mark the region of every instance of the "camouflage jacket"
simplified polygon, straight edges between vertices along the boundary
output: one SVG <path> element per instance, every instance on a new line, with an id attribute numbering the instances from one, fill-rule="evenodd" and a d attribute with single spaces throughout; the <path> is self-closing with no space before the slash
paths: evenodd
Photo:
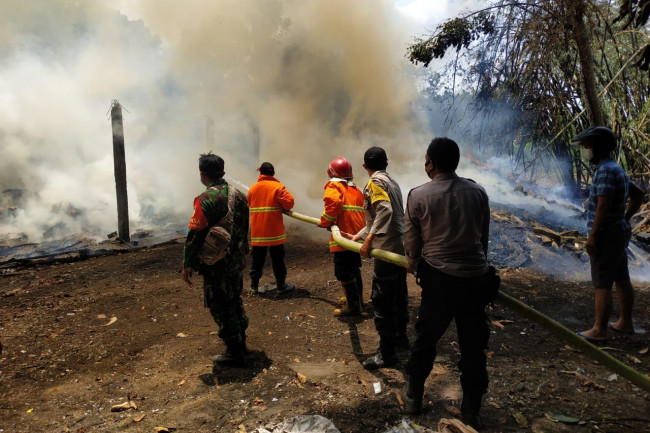
<path id="1" fill-rule="evenodd" d="M 184 248 L 183 263 L 184 267 L 189 267 L 203 274 L 213 271 L 240 272 L 244 269 L 245 257 L 249 249 L 248 233 L 249 229 L 249 209 L 246 196 L 236 189 L 235 193 L 233 210 L 233 226 L 231 236 L 231 249 L 229 254 L 221 261 L 212 266 L 208 266 L 202 263 L 198 257 L 198 252 L 210 228 L 218 223 L 228 212 L 228 188 L 233 187 L 221 179 L 210 184 L 206 190 L 194 200 L 194 212 L 188 225 L 189 229 Z"/>

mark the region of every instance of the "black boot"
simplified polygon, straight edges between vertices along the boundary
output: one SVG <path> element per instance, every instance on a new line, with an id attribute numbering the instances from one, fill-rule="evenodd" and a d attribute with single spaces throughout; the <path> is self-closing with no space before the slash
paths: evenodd
<path id="1" fill-rule="evenodd" d="M 248 348 L 246 344 L 246 337 L 245 334 L 242 338 L 241 347 L 242 347 L 242 351 L 245 357 L 251 355 L 251 351 Z"/>
<path id="2" fill-rule="evenodd" d="M 235 342 L 227 344 L 226 350 L 220 355 L 215 356 L 212 358 L 213 362 L 234 367 L 246 367 L 246 361 L 243 344 L 241 342 L 233 343 Z"/>
<path id="3" fill-rule="evenodd" d="M 381 350 L 378 350 L 375 355 L 365 360 L 362 364 L 365 369 L 370 370 L 375 370 L 381 368 L 391 367 L 400 363 L 394 351 L 390 354 L 383 354 Z"/>
<path id="4" fill-rule="evenodd" d="M 295 286 L 291 284 L 286 284 L 286 282 L 284 281 L 278 280 L 277 283 L 277 289 L 276 296 L 286 296 L 293 293 L 295 289 Z"/>
<path id="5" fill-rule="evenodd" d="M 424 387 L 423 383 L 418 383 L 412 378 L 407 378 L 406 383 L 401 391 L 401 397 L 405 404 L 405 412 L 410 415 L 416 415 L 421 413 L 423 408 L 423 401 Z"/>
<path id="6" fill-rule="evenodd" d="M 464 423 L 472 427 L 478 431 L 482 428 L 482 422 L 480 416 L 480 411 L 483 394 L 480 393 L 464 392 L 461 407 L 461 416 Z"/>

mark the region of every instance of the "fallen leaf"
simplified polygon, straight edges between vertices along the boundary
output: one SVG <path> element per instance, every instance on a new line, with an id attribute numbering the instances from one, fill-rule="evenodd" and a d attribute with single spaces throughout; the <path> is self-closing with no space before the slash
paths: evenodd
<path id="1" fill-rule="evenodd" d="M 528 422 L 526 418 L 522 413 L 518 412 L 513 412 L 511 413 L 518 425 L 523 428 L 528 426 Z"/>
<path id="2" fill-rule="evenodd" d="M 296 363 L 300 363 L 299 357 L 298 359 L 297 357 L 292 360 Z"/>
<path id="3" fill-rule="evenodd" d="M 500 409 L 501 407 L 497 402 L 491 401 L 493 402 L 488 403 L 492 406 L 497 409 Z"/>
<path id="4" fill-rule="evenodd" d="M 183 386 L 181 385 L 185 384 L 185 380 L 183 380 L 176 386 Z"/>
<path id="5" fill-rule="evenodd" d="M 172 432 L 176 430 L 176 428 L 166 427 L 158 426 L 160 427 L 154 427 L 155 432 Z"/>
<path id="6" fill-rule="evenodd" d="M 102 326 L 108 326 L 116 322 L 117 321 L 117 317 L 116 316 L 112 316 L 108 323 Z"/>
<path id="7" fill-rule="evenodd" d="M 142 414 L 142 415 L 138 417 L 133 419 L 133 422 L 136 423 L 137 423 L 143 420 L 147 415 L 148 414 Z"/>
<path id="8" fill-rule="evenodd" d="M 115 405 L 110 408 L 111 412 L 118 412 L 127 410 L 132 409 L 137 409 L 137 405 L 132 401 L 129 400 L 121 404 Z"/>
<path id="9" fill-rule="evenodd" d="M 503 330 L 504 328 L 505 330 L 505 326 L 504 326 L 498 321 L 491 321 L 491 324 Z"/>
<path id="10" fill-rule="evenodd" d="M 492 351 L 488 351 L 486 355 L 486 356 L 488 359 L 492 359 L 492 358 L 494 354 L 494 352 Z"/>
<path id="11" fill-rule="evenodd" d="M 179 333 L 175 336 L 179 338 L 184 338 L 188 337 L 188 335 L 184 333 L 180 332 L 182 333 Z"/>
<path id="12" fill-rule="evenodd" d="M 644 355 L 648 353 L 649 349 L 647 346 L 646 348 L 641 349 L 638 353 L 642 355 Z"/>
<path id="13" fill-rule="evenodd" d="M 99 319 L 105 319 L 107 316 L 104 314 L 98 314 L 97 317 Z"/>
<path id="14" fill-rule="evenodd" d="M 304 375 L 300 373 L 297 373 L 297 377 L 298 379 L 301 383 L 305 383 L 307 381 L 307 377 Z"/>
<path id="15" fill-rule="evenodd" d="M 626 354 L 628 355 L 626 355 L 628 359 L 637 364 L 640 364 L 641 362 L 641 360 L 636 357 L 632 355 Z"/>
<path id="16" fill-rule="evenodd" d="M 27 410 L 26 413 L 30 413 L 35 409 L 31 408 Z"/>

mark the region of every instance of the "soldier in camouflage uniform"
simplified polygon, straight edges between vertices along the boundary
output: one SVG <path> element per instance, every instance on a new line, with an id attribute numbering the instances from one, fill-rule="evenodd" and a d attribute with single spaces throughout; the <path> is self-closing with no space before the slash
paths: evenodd
<path id="1" fill-rule="evenodd" d="M 245 266 L 245 257 L 248 252 L 249 208 L 246 197 L 239 190 L 235 192 L 233 208 L 233 221 L 229 254 L 210 267 L 200 260 L 198 252 L 205 239 L 210 227 L 217 224 L 228 212 L 228 188 L 235 188 L 223 180 L 224 170 L 224 160 L 218 156 L 210 153 L 200 155 L 199 162 L 200 180 L 208 188 L 194 200 L 194 212 L 188 225 L 189 229 L 184 248 L 183 267 L 182 275 L 186 283 L 191 286 L 191 277 L 194 270 L 203 276 L 204 304 L 209 310 L 219 329 L 218 335 L 224 342 L 227 348 L 223 354 L 214 357 L 213 361 L 234 366 L 245 366 L 245 355 L 247 351 L 245 342 L 248 319 L 245 313 L 241 297 L 243 285 L 243 273 Z"/>

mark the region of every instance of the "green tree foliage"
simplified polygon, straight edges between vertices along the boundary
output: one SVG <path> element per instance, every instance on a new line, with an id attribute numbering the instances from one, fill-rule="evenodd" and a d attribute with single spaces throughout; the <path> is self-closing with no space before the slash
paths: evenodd
<path id="1" fill-rule="evenodd" d="M 550 176 L 570 186 L 577 187 L 584 185 L 589 175 L 588 168 L 569 144 L 574 135 L 589 126 L 600 123 L 611 127 L 622 138 L 618 158 L 636 176 L 650 175 L 650 79 L 644 71 L 632 66 L 650 40 L 648 30 L 642 27 L 632 30 L 620 25 L 613 25 L 618 11 L 616 5 L 604 0 L 555 0 L 519 1 L 498 0 L 488 2 L 483 10 L 442 23 L 428 38 L 418 39 L 408 48 L 408 56 L 412 62 L 428 66 L 435 58 L 449 60 L 440 83 L 462 81 L 462 90 L 472 92 L 471 116 L 464 116 L 470 139 L 482 146 L 510 156 L 518 168 L 520 177 Z M 650 0 L 624 0 L 636 5 L 630 9 L 635 24 Z M 629 20 L 630 13 L 622 16 Z"/>

